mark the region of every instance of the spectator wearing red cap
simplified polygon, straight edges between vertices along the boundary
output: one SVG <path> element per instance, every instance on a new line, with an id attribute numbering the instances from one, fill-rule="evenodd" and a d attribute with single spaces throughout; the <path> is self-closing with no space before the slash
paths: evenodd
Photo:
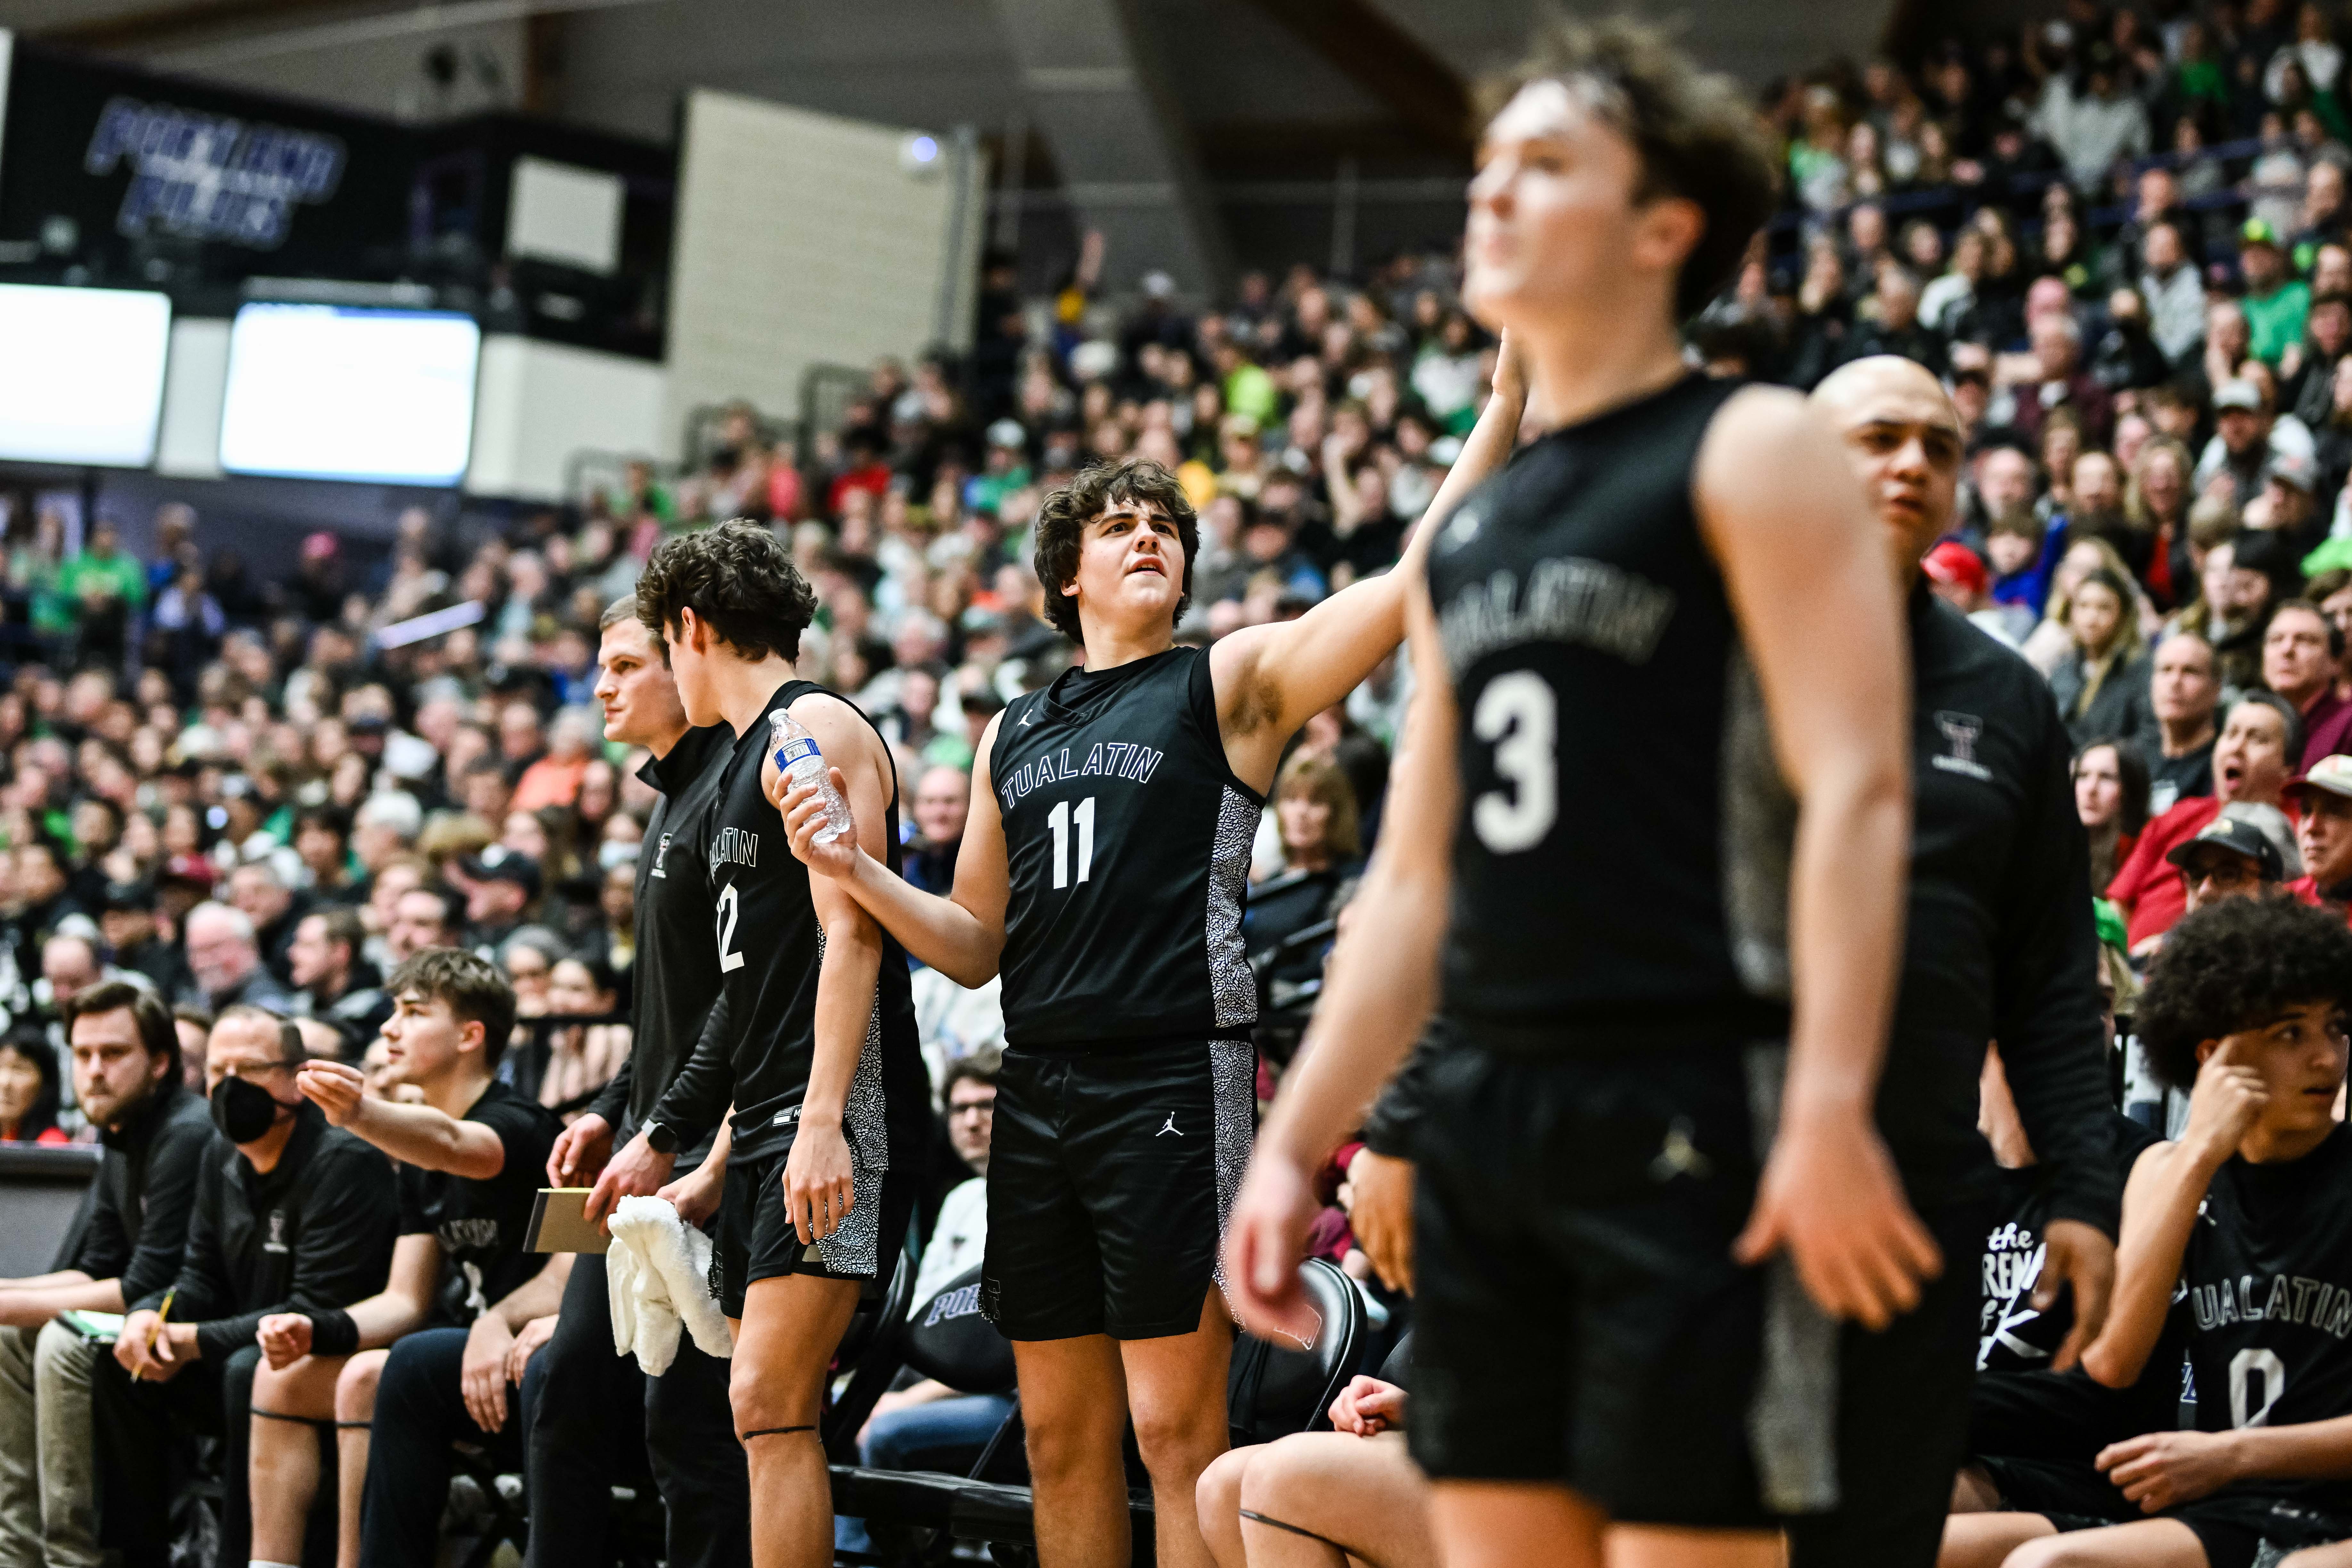
<path id="1" fill-rule="evenodd" d="M 2223 805 L 2241 802 L 2276 805 L 2301 745 L 2300 724 L 2289 702 L 2273 692 L 2247 692 L 2230 710 L 2213 751 L 2212 795 L 2182 801 L 2148 826 L 2106 891 L 2126 915 L 2130 951 L 2136 957 L 2154 951 L 2160 938 L 2184 913 L 2185 897 L 2180 879 L 2168 858 L 2172 850 L 2193 837 L 2218 816 Z"/>
<path id="2" fill-rule="evenodd" d="M 1968 617 L 1971 623 L 2007 647 L 2015 649 L 2032 625 L 2031 614 L 2021 605 L 1995 604 L 1990 597 L 1991 578 L 1989 567 L 1974 550 L 1957 540 L 1946 540 L 1922 558 L 1922 571 L 1931 592 Z"/>
<path id="3" fill-rule="evenodd" d="M 2288 884 L 2288 890 L 2304 901 L 2345 911 L 2352 908 L 2352 755 L 2332 754 L 2320 759 L 2305 773 L 2284 786 L 2283 795 L 2298 808 L 2297 842 L 2306 874 Z"/>
<path id="4" fill-rule="evenodd" d="M 2292 599 L 2274 608 L 2262 643 L 2263 684 L 2294 705 L 2302 722 L 2305 740 L 2297 771 L 2306 773 L 2320 760 L 2352 748 L 2352 702 L 2336 693 L 2335 681 L 2343 648 L 2343 635 L 2325 614 L 2308 600 Z"/>

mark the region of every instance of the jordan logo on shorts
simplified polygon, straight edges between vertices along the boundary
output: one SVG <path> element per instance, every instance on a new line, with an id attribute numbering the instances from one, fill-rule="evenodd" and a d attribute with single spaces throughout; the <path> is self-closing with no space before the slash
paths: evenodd
<path id="1" fill-rule="evenodd" d="M 1175 1124 L 1173 1111 L 1168 1114 L 1166 1121 L 1154 1137 L 1173 1134 L 1179 1136 L 1184 1136 Z"/>
<path id="2" fill-rule="evenodd" d="M 1664 1183 L 1683 1175 L 1704 1180 L 1711 1172 L 1711 1161 L 1696 1147 L 1692 1135 L 1695 1128 L 1687 1119 L 1678 1117 L 1673 1122 L 1664 1137 L 1660 1152 L 1650 1163 L 1649 1173 L 1654 1181 Z"/>

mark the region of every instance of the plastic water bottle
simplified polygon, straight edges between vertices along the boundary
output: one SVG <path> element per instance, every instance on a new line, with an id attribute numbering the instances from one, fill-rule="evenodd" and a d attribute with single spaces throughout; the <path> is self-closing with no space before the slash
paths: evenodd
<path id="1" fill-rule="evenodd" d="M 847 804 L 830 780 L 830 770 L 812 732 L 784 708 L 771 711 L 772 745 L 778 770 L 794 785 L 814 785 L 824 802 L 826 825 L 816 832 L 814 842 L 831 842 L 851 830 L 852 819 Z"/>

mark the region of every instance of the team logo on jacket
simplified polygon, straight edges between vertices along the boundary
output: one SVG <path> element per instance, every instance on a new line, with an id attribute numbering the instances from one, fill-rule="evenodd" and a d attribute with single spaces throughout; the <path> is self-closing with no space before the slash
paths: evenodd
<path id="1" fill-rule="evenodd" d="M 1975 747 L 1982 733 L 1983 722 L 1978 716 L 1946 710 L 1935 714 L 1935 721 L 1943 738 L 1947 749 L 1944 753 L 1930 759 L 1931 765 L 1942 771 L 1958 773 L 1983 782 L 1991 782 L 1993 774 L 1976 759 Z"/>
<path id="2" fill-rule="evenodd" d="M 649 877 L 666 879 L 667 875 L 664 866 L 667 851 L 670 846 L 673 835 L 666 830 L 658 840 L 655 863 L 649 873 Z"/>

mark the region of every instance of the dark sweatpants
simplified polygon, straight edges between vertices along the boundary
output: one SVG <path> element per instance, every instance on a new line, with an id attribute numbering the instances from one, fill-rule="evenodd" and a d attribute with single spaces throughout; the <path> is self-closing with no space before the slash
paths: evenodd
<path id="1" fill-rule="evenodd" d="M 412 1333 L 393 1344 L 379 1380 L 362 1498 L 362 1552 L 367 1568 L 434 1568 L 453 1465 L 451 1444 L 461 1439 L 488 1450 L 501 1471 L 520 1468 L 527 1418 L 520 1388 L 509 1384 L 507 1419 L 499 1434 L 484 1433 L 467 1410 L 459 1380 L 467 1331 L 442 1327 Z"/>
<path id="2" fill-rule="evenodd" d="M 609 1560 L 609 1487 L 644 1475 L 648 1458 L 667 1520 L 667 1560 L 672 1568 L 748 1568 L 750 1560 L 748 1475 L 742 1449 L 735 1440 L 728 1393 L 729 1363 L 705 1354 L 682 1337 L 676 1360 L 661 1377 L 645 1377 L 632 1357 L 614 1353 L 605 1258 L 584 1253 L 575 1258 L 554 1334 L 528 1368 L 532 1415 L 529 1437 L 532 1568 L 567 1568 Z M 620 1415 L 643 1405 L 642 1424 Z"/>
<path id="3" fill-rule="evenodd" d="M 1943 1254 L 1943 1272 L 1926 1285 L 1918 1307 L 1877 1333 L 1849 1323 L 1842 1331 L 1839 1363 L 1838 1458 L 1842 1504 L 1834 1512 L 1789 1521 L 1791 1568 L 1934 1568 L 1955 1476 L 1964 1456 L 1979 1320 L 1979 1258 L 1992 1207 L 1988 1201 L 1969 1200 L 1919 1209 Z"/>
<path id="4" fill-rule="evenodd" d="M 164 1383 L 135 1382 L 110 1353 L 99 1357 L 93 1373 L 92 1398 L 103 1547 L 121 1552 L 124 1568 L 165 1568 L 173 1523 L 162 1501 L 180 1495 L 185 1477 L 175 1474 L 176 1437 L 188 1436 L 223 1438 L 221 1563 L 243 1563 L 249 1559 L 250 1517 L 247 1477 L 251 1392 L 260 1348 L 248 1344 L 220 1363 L 200 1359 Z"/>

